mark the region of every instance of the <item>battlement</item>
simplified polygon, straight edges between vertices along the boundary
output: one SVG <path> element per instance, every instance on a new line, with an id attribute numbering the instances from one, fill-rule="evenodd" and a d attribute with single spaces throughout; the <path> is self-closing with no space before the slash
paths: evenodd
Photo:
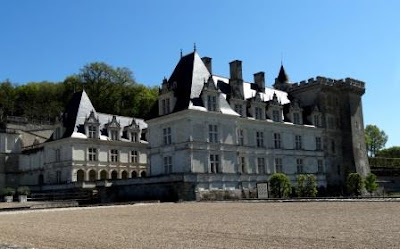
<path id="1" fill-rule="evenodd" d="M 299 83 L 292 83 L 289 89 L 289 91 L 297 90 L 303 88 L 309 87 L 317 85 L 322 85 L 334 87 L 338 87 L 350 89 L 363 92 L 365 91 L 365 83 L 361 81 L 354 79 L 350 78 L 340 79 L 338 80 L 320 76 L 315 77 L 317 78 L 309 78 L 306 82 L 306 80 L 298 82 Z"/>

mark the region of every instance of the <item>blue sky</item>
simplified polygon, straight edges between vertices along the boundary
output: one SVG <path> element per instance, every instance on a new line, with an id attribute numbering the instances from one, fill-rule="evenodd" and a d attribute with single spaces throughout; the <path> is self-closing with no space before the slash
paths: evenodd
<path id="1" fill-rule="evenodd" d="M 265 71 L 268 86 L 272 85 L 282 60 L 292 82 L 296 82 L 320 75 L 332 78 L 352 77 L 366 82 L 366 93 L 363 98 L 364 124 L 376 124 L 390 136 L 387 146 L 400 145 L 400 133 L 397 126 L 400 122 L 400 113 L 397 109 L 399 105 L 400 81 L 400 1 L 240 1 L 236 0 L 168 1 L 146 1 L 98 0 L 94 1 L 38 0 L 34 1 L 2 0 L 0 4 L 0 81 L 7 79 L 20 84 L 32 81 L 61 81 L 68 75 L 78 73 L 80 68 L 90 62 L 103 61 L 113 66 L 127 67 L 132 70 L 137 81 L 149 85 L 159 85 L 164 76 L 170 76 L 182 49 L 184 54 L 192 51 L 194 41 L 201 56 L 213 57 L 213 72 L 220 75 L 228 75 L 228 63 L 235 59 L 243 60 L 243 77 L 251 82 L 254 72 Z"/>

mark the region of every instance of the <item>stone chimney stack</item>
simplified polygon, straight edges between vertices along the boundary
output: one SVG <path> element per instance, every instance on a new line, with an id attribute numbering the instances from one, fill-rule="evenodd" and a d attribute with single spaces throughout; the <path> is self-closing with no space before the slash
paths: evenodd
<path id="1" fill-rule="evenodd" d="M 257 86 L 258 87 L 258 91 L 263 92 L 265 92 L 265 73 L 263 72 L 259 72 L 254 74 L 254 82 Z"/>
<path id="2" fill-rule="evenodd" d="M 230 78 L 233 80 L 242 80 L 242 62 L 240 60 L 236 60 L 231 62 L 230 63 Z"/>
<path id="3" fill-rule="evenodd" d="M 208 70 L 211 75 L 212 73 L 212 58 L 208 57 L 202 57 L 202 60 Z"/>
<path id="4" fill-rule="evenodd" d="M 242 74 L 242 62 L 238 60 L 236 60 L 229 63 L 230 65 L 230 76 L 229 83 L 231 87 L 231 95 L 233 98 L 240 99 L 244 99 L 243 81 Z"/>

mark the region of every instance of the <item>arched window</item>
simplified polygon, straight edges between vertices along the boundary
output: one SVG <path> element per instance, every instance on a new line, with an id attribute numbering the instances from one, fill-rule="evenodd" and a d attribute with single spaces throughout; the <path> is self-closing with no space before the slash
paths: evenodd
<path id="1" fill-rule="evenodd" d="M 83 182 L 85 179 L 85 173 L 84 171 L 80 169 L 80 170 L 77 171 L 77 182 Z"/>
<path id="2" fill-rule="evenodd" d="M 107 171 L 106 170 L 102 170 L 100 173 L 100 179 L 102 180 L 106 180 L 107 178 Z"/>
<path id="3" fill-rule="evenodd" d="M 44 183 L 44 178 L 43 174 L 40 174 L 38 178 L 38 183 L 39 185 L 43 185 Z"/>
<path id="4" fill-rule="evenodd" d="M 118 179 L 118 175 L 117 171 L 113 170 L 115 171 L 112 171 L 111 175 L 111 179 L 114 180 Z"/>
<path id="5" fill-rule="evenodd" d="M 94 170 L 90 170 L 89 173 L 89 181 L 96 181 L 96 171 Z"/>
<path id="6" fill-rule="evenodd" d="M 127 171 L 122 171 L 122 175 L 121 173 L 122 179 L 127 179 L 128 178 L 128 174 Z"/>
<path id="7" fill-rule="evenodd" d="M 131 178 L 136 178 L 137 176 L 137 172 L 136 171 L 132 171 L 131 174 Z"/>
<path id="8" fill-rule="evenodd" d="M 140 174 L 141 177 L 146 177 L 146 172 L 144 171 L 143 170 Z"/>

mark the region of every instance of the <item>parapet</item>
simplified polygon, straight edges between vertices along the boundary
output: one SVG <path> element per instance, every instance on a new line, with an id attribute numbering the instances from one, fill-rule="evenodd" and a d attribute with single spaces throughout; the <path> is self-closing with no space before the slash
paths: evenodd
<path id="1" fill-rule="evenodd" d="M 321 76 L 317 76 L 316 78 L 309 78 L 306 82 L 306 80 L 298 82 L 299 83 L 292 83 L 289 89 L 287 90 L 290 91 L 299 90 L 303 88 L 306 88 L 318 85 L 322 85 L 330 87 L 335 87 L 344 88 L 350 90 L 354 90 L 358 92 L 363 93 L 365 92 L 365 83 L 361 81 L 354 79 L 350 78 L 340 79 L 334 79 Z"/>

